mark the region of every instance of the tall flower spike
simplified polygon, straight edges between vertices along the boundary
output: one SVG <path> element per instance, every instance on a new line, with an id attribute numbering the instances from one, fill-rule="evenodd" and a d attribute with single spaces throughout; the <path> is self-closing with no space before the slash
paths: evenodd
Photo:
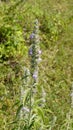
<path id="1" fill-rule="evenodd" d="M 38 35 L 39 31 L 39 26 L 37 18 L 34 23 L 34 28 L 33 32 L 30 36 L 31 47 L 29 49 L 29 54 L 31 57 L 31 74 L 32 78 L 36 81 L 39 81 L 37 80 L 38 78 L 38 65 L 41 60 L 40 56 L 41 52 L 39 44 L 39 33 Z M 36 73 L 35 74 L 35 72 L 36 72 Z"/>

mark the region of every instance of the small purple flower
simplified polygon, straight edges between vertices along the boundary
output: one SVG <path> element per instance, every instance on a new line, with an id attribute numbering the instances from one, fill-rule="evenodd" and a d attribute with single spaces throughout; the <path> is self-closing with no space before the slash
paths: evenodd
<path id="1" fill-rule="evenodd" d="M 34 72 L 33 76 L 34 80 L 36 80 L 38 76 L 38 73 L 36 72 Z"/>
<path id="2" fill-rule="evenodd" d="M 32 55 L 33 54 L 32 49 L 31 47 L 29 50 L 29 55 Z"/>
<path id="3" fill-rule="evenodd" d="M 33 32 L 30 36 L 30 39 L 34 39 L 35 35 Z"/>

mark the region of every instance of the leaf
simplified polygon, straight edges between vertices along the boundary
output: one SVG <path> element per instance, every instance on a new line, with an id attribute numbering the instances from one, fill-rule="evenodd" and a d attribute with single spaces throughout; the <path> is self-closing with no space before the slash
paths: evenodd
<path id="1" fill-rule="evenodd" d="M 49 108 L 44 111 L 51 113 L 52 115 L 53 113 Z"/>
<path id="2" fill-rule="evenodd" d="M 12 107 L 13 107 L 13 108 L 19 104 L 20 102 L 21 101 L 17 101 L 17 103 L 16 101 Z"/>
<path id="3" fill-rule="evenodd" d="M 44 122 L 44 110 L 42 108 L 38 107 L 37 106 L 38 117 L 39 116 L 40 116 Z"/>
<path id="4" fill-rule="evenodd" d="M 37 114 L 33 114 L 31 118 L 30 117 L 29 126 L 30 126 L 34 123 L 36 115 Z"/>
<path id="5" fill-rule="evenodd" d="M 20 111 L 23 106 L 22 103 L 18 108 L 16 115 L 16 119 L 19 115 Z"/>
<path id="6" fill-rule="evenodd" d="M 29 88 L 25 90 L 25 93 L 23 97 L 23 105 L 25 105 L 26 104 L 26 100 L 29 94 L 30 90 L 30 88 Z"/>
<path id="7" fill-rule="evenodd" d="M 44 98 L 39 98 L 41 99 L 37 99 L 34 103 L 34 105 L 40 105 L 43 99 Z"/>

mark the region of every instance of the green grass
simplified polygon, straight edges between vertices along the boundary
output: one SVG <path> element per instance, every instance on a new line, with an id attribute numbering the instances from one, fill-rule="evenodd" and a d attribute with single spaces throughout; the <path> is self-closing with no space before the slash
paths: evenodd
<path id="1" fill-rule="evenodd" d="M 16 113 L 19 106 L 20 90 L 21 81 L 21 77 L 23 74 L 23 66 L 25 66 L 29 67 L 29 60 L 28 53 L 27 51 L 30 45 L 29 36 L 33 29 L 33 23 L 36 18 L 38 18 L 40 25 L 40 33 L 39 31 L 40 39 L 41 43 L 40 44 L 42 51 L 42 61 L 39 67 L 40 67 L 39 74 L 38 97 L 42 96 L 41 95 L 41 88 L 42 86 L 45 90 L 46 94 L 46 101 L 44 110 L 45 114 L 45 117 L 44 124 L 49 127 L 41 129 L 44 130 L 72 130 L 73 128 L 73 113 L 72 115 L 73 110 L 71 110 L 71 118 L 67 117 L 68 114 L 71 108 L 71 103 L 70 98 L 71 88 L 73 80 L 73 9 L 72 4 L 73 6 L 73 1 L 71 0 L 43 0 L 45 1 L 39 0 L 28 0 L 25 2 L 21 1 L 19 5 L 15 3 L 19 1 L 15 1 L 11 0 L 13 1 L 8 3 L 2 2 L 0 5 L 0 59 L 0 94 L 1 98 L 0 105 L 0 126 L 1 130 L 18 130 L 17 128 L 17 124 L 11 122 L 15 121 L 15 119 Z M 13 129 L 15 125 L 16 129 Z M 33 130 L 35 130 L 34 127 Z"/>

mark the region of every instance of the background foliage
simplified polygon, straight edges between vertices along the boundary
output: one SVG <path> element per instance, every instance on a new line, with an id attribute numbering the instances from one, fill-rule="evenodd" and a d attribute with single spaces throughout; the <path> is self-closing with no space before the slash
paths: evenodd
<path id="1" fill-rule="evenodd" d="M 20 95 L 20 88 L 22 80 L 21 80 L 23 73 L 23 68 L 29 66 L 29 62 L 28 51 L 30 44 L 30 42 L 29 37 L 33 29 L 33 23 L 36 18 L 38 18 L 40 25 L 40 38 L 42 53 L 42 63 L 40 64 L 39 81 L 39 86 L 43 86 L 46 92 L 46 102 L 45 107 L 46 105 L 45 113 L 47 116 L 45 117 L 45 121 L 44 123 L 48 126 L 47 130 L 66 130 L 68 125 L 70 125 L 69 130 L 72 130 L 73 126 L 73 123 L 71 123 L 73 116 L 73 114 L 71 118 L 70 124 L 68 124 L 68 120 L 67 116 L 66 116 L 70 109 L 70 90 L 73 80 L 73 35 L 72 37 L 73 31 L 73 9 L 72 4 L 73 6 L 73 1 L 71 0 L 60 0 L 62 1 L 54 0 L 44 0 L 42 3 L 42 0 L 30 0 L 24 1 L 18 0 L 13 0 L 7 1 L 9 0 L 5 1 L 0 1 L 0 100 L 1 98 L 0 105 L 0 126 L 1 130 L 13 130 L 15 124 L 11 123 L 14 121 L 16 114 L 17 109 L 19 105 Z M 40 89 L 38 94 L 39 96 L 41 95 L 41 91 Z"/>

